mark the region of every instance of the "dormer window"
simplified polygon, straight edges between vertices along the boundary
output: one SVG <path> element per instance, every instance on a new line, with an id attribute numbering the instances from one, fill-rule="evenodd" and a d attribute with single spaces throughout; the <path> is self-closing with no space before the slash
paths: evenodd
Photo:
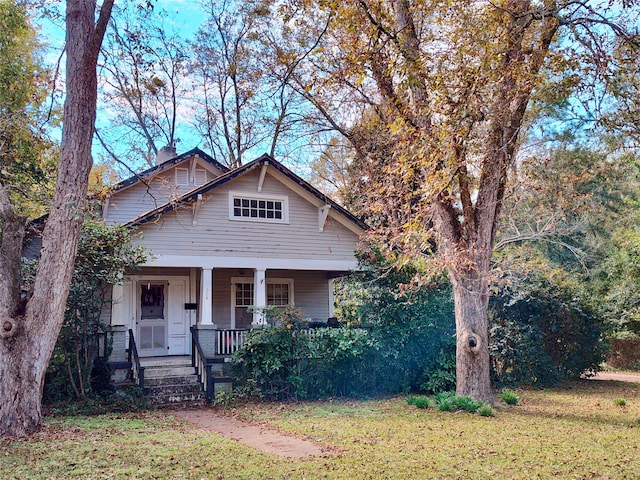
<path id="1" fill-rule="evenodd" d="M 230 220 L 250 221 L 274 223 L 288 223 L 288 198 L 256 194 L 247 194 L 236 192 L 230 192 Z"/>

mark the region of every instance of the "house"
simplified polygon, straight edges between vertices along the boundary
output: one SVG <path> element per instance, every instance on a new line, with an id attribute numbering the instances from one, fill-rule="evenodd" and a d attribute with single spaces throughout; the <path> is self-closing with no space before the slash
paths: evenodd
<path id="1" fill-rule="evenodd" d="M 113 345 L 110 361 L 115 365 L 136 360 L 131 352 L 132 339 L 140 359 L 155 357 L 156 365 L 177 356 L 200 354 L 203 365 L 212 357 L 228 355 L 238 348 L 247 329 L 264 326 L 267 320 L 262 307 L 296 305 L 310 321 L 326 323 L 333 315 L 332 281 L 357 267 L 355 249 L 365 226 L 360 220 L 267 154 L 231 171 L 197 148 L 180 155 L 165 147 L 160 153 L 157 165 L 116 185 L 104 201 L 102 215 L 106 223 L 123 225 L 135 231 L 133 242 L 146 248 L 151 257 L 141 269 L 126 274 L 123 284 L 112 287 L 111 311 L 106 314 Z"/>

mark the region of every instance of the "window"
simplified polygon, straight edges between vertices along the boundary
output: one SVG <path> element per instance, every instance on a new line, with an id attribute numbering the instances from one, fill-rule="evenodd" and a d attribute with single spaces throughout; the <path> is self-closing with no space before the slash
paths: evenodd
<path id="1" fill-rule="evenodd" d="M 235 220 L 264 222 L 281 223 L 288 223 L 288 201 L 287 197 L 270 197 L 259 195 L 246 195 L 230 192 L 230 219 Z"/>
<path id="2" fill-rule="evenodd" d="M 191 185 L 195 186 L 199 186 L 204 184 L 213 179 L 215 177 L 205 169 L 199 168 L 195 168 L 194 173 L 194 177 L 192 180 L 190 177 L 189 169 L 177 167 L 175 170 L 175 179 L 176 185 L 187 186 Z"/>
<path id="3" fill-rule="evenodd" d="M 266 294 L 267 298 L 267 305 L 272 306 L 285 306 L 290 304 L 289 297 L 289 283 L 269 283 L 268 281 L 267 286 Z"/>
<path id="4" fill-rule="evenodd" d="M 177 168 L 175 169 L 176 179 L 176 185 L 188 185 L 189 183 L 189 173 L 187 168 Z"/>
<path id="5" fill-rule="evenodd" d="M 235 305 L 238 307 L 245 306 L 249 306 L 253 305 L 253 283 L 245 282 L 241 283 L 235 283 L 235 293 L 236 301 Z"/>
<path id="6" fill-rule="evenodd" d="M 150 284 L 145 285 L 141 285 L 141 296 L 140 300 L 141 318 L 144 319 L 148 318 L 163 319 L 164 317 L 164 285 Z"/>

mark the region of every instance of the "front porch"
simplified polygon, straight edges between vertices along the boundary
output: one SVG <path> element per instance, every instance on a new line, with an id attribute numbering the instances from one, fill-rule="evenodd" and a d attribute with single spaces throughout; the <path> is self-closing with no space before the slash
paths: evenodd
<path id="1" fill-rule="evenodd" d="M 135 333 L 130 329 L 128 333 L 128 344 L 126 351 L 127 361 L 117 367 L 128 371 L 127 377 L 136 385 L 158 406 L 178 406 L 193 405 L 206 402 L 210 405 L 221 391 L 230 395 L 232 388 L 232 381 L 228 367 L 233 354 L 242 348 L 251 329 L 222 329 L 192 326 L 190 330 L 192 344 L 191 355 L 142 357 L 136 344 Z M 308 328 L 299 331 L 303 335 L 312 335 L 316 328 Z"/>
<path id="2" fill-rule="evenodd" d="M 209 340 L 212 355 L 231 355 L 243 344 L 246 332 L 253 328 L 262 328 L 268 324 L 266 309 L 290 306 L 300 309 L 309 323 L 324 324 L 333 316 L 333 279 L 346 272 L 327 271 L 245 268 L 186 268 L 170 267 L 164 268 L 146 267 L 135 273 L 129 274 L 123 284 L 113 286 L 111 310 L 108 323 L 112 329 L 133 330 L 141 357 L 158 356 L 191 355 L 192 345 L 189 331 L 192 326 L 200 330 L 213 330 L 214 339 Z"/>

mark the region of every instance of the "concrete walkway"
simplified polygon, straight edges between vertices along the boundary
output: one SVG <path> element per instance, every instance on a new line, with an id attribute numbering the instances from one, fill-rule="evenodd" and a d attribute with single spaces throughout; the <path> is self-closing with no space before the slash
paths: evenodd
<path id="1" fill-rule="evenodd" d="M 590 379 L 595 380 L 602 380 L 619 381 L 636 383 L 640 383 L 640 373 L 614 372 L 598 372 L 594 377 L 590 377 Z"/>

